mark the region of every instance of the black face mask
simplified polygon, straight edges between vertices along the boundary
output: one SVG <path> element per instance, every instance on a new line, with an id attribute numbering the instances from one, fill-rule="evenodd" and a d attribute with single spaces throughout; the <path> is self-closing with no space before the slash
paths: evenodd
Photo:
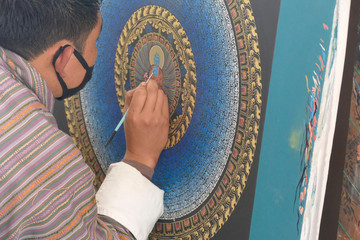
<path id="1" fill-rule="evenodd" d="M 74 50 L 74 54 L 75 56 L 82 65 L 86 71 L 86 73 L 83 80 L 79 86 L 71 89 L 68 89 L 67 85 L 66 84 L 58 72 L 55 70 L 57 77 L 62 88 L 63 92 L 62 96 L 55 99 L 62 100 L 72 96 L 78 92 L 83 88 L 84 88 L 88 81 L 91 79 L 94 66 L 90 67 L 89 67 L 87 63 L 81 54 L 75 49 Z M 54 69 L 55 67 L 55 63 L 57 59 L 60 55 L 65 49 L 65 48 L 71 46 L 69 45 L 65 45 L 58 50 L 54 56 L 53 63 Z"/>

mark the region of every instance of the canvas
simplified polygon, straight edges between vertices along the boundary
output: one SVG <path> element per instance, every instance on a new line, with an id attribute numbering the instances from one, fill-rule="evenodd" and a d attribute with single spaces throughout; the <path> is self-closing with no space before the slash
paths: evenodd
<path id="1" fill-rule="evenodd" d="M 318 239 L 327 180 L 339 100 L 344 65 L 350 5 L 350 1 L 312 1 L 298 2 L 282 1 L 281 6 L 273 65 L 261 152 L 252 221 L 250 239 Z M 261 227 L 263 231 L 256 231 Z"/>

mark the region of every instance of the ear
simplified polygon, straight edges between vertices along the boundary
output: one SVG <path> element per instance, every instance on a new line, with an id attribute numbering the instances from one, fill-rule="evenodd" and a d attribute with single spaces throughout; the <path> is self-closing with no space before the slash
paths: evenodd
<path id="1" fill-rule="evenodd" d="M 69 46 L 64 49 L 64 50 L 59 56 L 55 62 L 55 70 L 59 73 L 61 77 L 65 77 L 65 75 L 66 75 L 64 70 L 69 61 L 71 57 L 74 52 L 74 48 L 71 46 Z"/>

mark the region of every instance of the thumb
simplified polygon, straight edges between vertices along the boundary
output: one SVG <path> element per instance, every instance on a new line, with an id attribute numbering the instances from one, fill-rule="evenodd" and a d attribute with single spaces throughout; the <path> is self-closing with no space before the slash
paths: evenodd
<path id="1" fill-rule="evenodd" d="M 122 111 L 123 114 L 127 111 L 131 103 L 134 93 L 136 89 L 131 90 L 127 91 L 125 98 L 125 102 L 124 109 Z"/>

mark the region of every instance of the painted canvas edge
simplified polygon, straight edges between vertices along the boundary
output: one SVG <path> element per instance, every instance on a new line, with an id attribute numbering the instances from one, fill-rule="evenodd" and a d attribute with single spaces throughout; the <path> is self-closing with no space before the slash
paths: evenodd
<path id="1" fill-rule="evenodd" d="M 319 122 L 323 123 L 323 127 L 318 127 L 317 136 L 320 136 L 315 143 L 314 147 L 312 168 L 310 173 L 308 194 L 306 200 L 306 209 L 304 213 L 303 223 L 301 233 L 301 239 L 318 239 L 319 235 L 321 219 L 326 188 L 331 150 L 333 146 L 333 141 L 341 86 L 342 81 L 346 50 L 350 8 L 350 0 L 342 1 L 338 0 L 335 7 L 332 34 L 332 45 L 329 49 L 335 49 L 336 52 L 330 53 L 329 56 L 333 55 L 335 59 L 328 58 L 327 66 L 333 60 L 334 64 L 327 72 L 325 80 L 325 84 L 323 92 L 326 93 L 331 86 L 333 89 L 331 99 L 323 99 L 328 96 L 323 93 L 322 102 L 328 102 L 330 107 L 326 104 L 322 104 L 320 108 Z M 332 111 L 325 111 L 321 108 L 328 108 Z M 333 86 L 330 85 L 332 82 Z"/>

